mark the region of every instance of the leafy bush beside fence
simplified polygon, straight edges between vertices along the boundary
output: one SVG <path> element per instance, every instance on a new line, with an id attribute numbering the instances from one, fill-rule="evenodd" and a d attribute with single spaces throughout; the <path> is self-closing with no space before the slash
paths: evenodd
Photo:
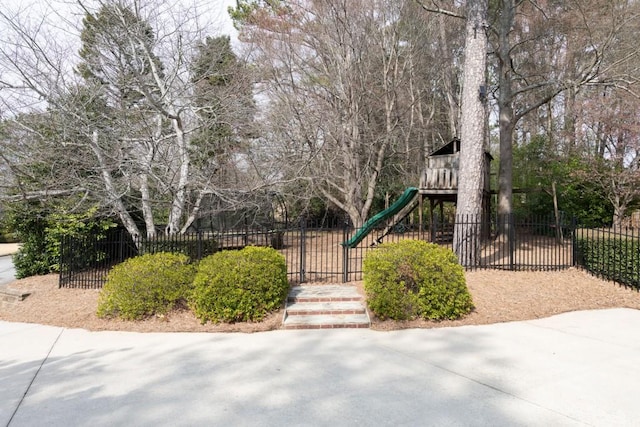
<path id="1" fill-rule="evenodd" d="M 89 211 L 83 214 L 59 214 L 42 211 L 42 212 L 18 217 L 13 219 L 13 227 L 22 244 L 18 252 L 13 257 L 17 278 L 47 274 L 60 271 L 60 256 L 65 249 L 64 240 L 74 239 L 81 244 L 82 248 L 77 248 L 72 255 L 75 264 L 90 265 L 105 259 L 106 255 L 95 242 L 104 238 L 115 228 L 115 224 L 107 219 L 93 218 L 94 211 Z"/>
<path id="2" fill-rule="evenodd" d="M 581 265 L 588 271 L 603 278 L 640 289 L 640 242 L 638 238 L 628 237 L 618 233 L 614 234 L 590 231 L 576 238 L 576 257 L 577 264 Z"/>
<path id="3" fill-rule="evenodd" d="M 414 240 L 407 240 L 380 245 L 379 249 L 368 253 L 364 261 L 364 284 L 369 308 L 382 319 L 406 320 L 420 318 L 435 320 L 456 319 L 469 313 L 473 308 L 472 298 L 467 288 L 464 272 L 453 252 L 435 244 Z"/>
<path id="4" fill-rule="evenodd" d="M 116 266 L 109 272 L 106 283 L 101 291 L 97 311 L 98 317 L 119 317 L 125 320 L 138 320 L 148 316 L 167 313 L 177 304 L 186 300 L 191 290 L 195 269 L 189 262 L 188 257 L 182 254 L 156 253 L 131 258 Z"/>
<path id="5" fill-rule="evenodd" d="M 269 313 L 281 307 L 289 289 L 285 257 L 272 248 L 250 246 L 238 251 L 222 251 L 201 260 L 194 282 L 194 288 L 190 301 L 190 305 L 195 315 L 203 324 L 208 321 L 215 322 L 260 321 Z"/>

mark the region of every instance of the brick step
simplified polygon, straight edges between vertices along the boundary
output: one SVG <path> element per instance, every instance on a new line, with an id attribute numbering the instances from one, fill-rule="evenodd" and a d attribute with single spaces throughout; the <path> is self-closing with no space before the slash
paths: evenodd
<path id="1" fill-rule="evenodd" d="M 329 302 L 293 302 L 287 306 L 287 315 L 319 315 L 342 314 L 363 314 L 367 312 L 363 304 L 359 301 L 333 301 Z"/>
<path id="2" fill-rule="evenodd" d="M 24 300 L 24 299 L 31 294 L 28 292 L 19 291 L 7 288 L 8 287 L 0 287 L 0 304 L 12 304 L 12 305 Z"/>
<path id="3" fill-rule="evenodd" d="M 303 285 L 293 287 L 290 291 L 284 316 L 283 323 L 283 329 L 321 329 L 344 328 L 367 328 L 371 325 L 362 297 L 355 286 L 345 285 Z"/>
<path id="4" fill-rule="evenodd" d="M 345 328 L 369 328 L 370 324 L 369 317 L 365 314 L 335 314 L 333 315 L 299 315 L 287 316 L 283 324 L 283 329 L 322 329 Z"/>
<path id="5" fill-rule="evenodd" d="M 340 285 L 314 285 L 312 286 L 296 286 L 291 289 L 288 299 L 289 302 L 320 302 L 343 301 L 361 301 L 362 297 L 354 286 Z"/>

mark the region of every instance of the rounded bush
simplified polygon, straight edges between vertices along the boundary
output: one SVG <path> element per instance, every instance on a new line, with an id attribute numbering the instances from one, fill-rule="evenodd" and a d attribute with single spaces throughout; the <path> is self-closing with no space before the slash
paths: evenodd
<path id="1" fill-rule="evenodd" d="M 201 260 L 194 282 L 194 288 L 190 301 L 190 306 L 198 319 L 203 323 L 209 321 L 218 322 L 257 321 L 264 319 L 265 315 L 281 307 L 289 289 L 286 271 L 286 263 L 283 256 L 272 248 L 250 246 L 238 251 L 222 251 Z"/>
<path id="2" fill-rule="evenodd" d="M 368 305 L 371 311 L 382 319 L 406 320 L 420 318 L 435 320 L 456 319 L 469 313 L 474 308 L 471 296 L 466 285 L 464 271 L 451 251 L 431 243 L 415 240 L 405 240 L 399 242 L 380 245 L 376 250 L 369 251 L 364 260 L 364 285 Z"/>
<path id="3" fill-rule="evenodd" d="M 154 253 L 131 258 L 115 266 L 109 273 L 105 284 L 100 293 L 97 312 L 98 317 L 119 317 L 125 320 L 137 320 L 156 314 L 165 314 L 179 303 L 186 301 L 191 289 L 195 271 L 194 265 L 189 264 L 189 258 L 184 254 L 161 253 Z"/>

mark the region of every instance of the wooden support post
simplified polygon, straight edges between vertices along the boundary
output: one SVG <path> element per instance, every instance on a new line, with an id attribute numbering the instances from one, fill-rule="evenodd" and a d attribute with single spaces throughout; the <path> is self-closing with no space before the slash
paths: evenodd
<path id="1" fill-rule="evenodd" d="M 434 200 L 435 199 L 429 198 L 430 202 L 430 218 L 431 242 L 435 242 L 436 231 L 435 226 L 435 213 L 434 215 L 435 205 Z"/>
<path id="2" fill-rule="evenodd" d="M 423 228 L 423 199 L 424 197 L 421 193 L 419 196 L 419 210 L 418 214 L 419 218 L 419 227 L 420 233 L 422 233 L 424 229 Z"/>

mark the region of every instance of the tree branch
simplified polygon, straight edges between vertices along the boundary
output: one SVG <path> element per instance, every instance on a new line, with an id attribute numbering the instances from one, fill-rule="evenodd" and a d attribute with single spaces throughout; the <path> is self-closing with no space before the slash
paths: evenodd
<path id="1" fill-rule="evenodd" d="M 416 0 L 417 4 L 425 10 L 425 11 L 439 14 L 465 20 L 467 19 L 466 16 L 462 15 L 456 13 L 442 8 L 437 4 L 435 0 L 431 0 L 433 5 L 432 7 L 425 5 L 422 0 Z"/>

